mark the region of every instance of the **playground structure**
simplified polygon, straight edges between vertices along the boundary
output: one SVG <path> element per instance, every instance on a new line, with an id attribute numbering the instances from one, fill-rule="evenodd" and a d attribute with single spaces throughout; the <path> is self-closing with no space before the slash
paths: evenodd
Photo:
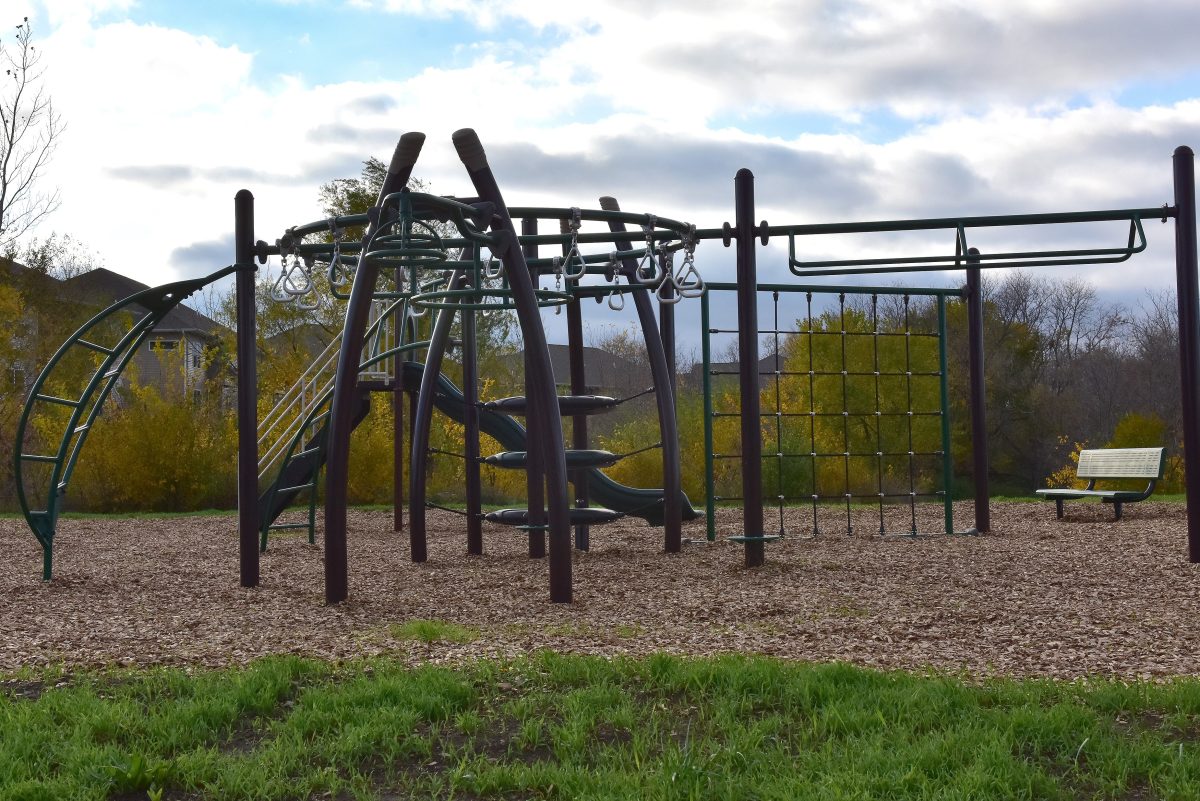
<path id="1" fill-rule="evenodd" d="M 51 576 L 53 540 L 63 497 L 88 432 L 131 356 L 161 316 L 205 284 L 237 274 L 240 580 L 244 587 L 259 581 L 258 555 L 273 528 L 315 526 L 315 488 L 325 468 L 325 590 L 328 603 L 348 597 L 346 507 L 350 433 L 368 411 L 371 392 L 390 392 L 399 413 L 405 393 L 414 398 L 410 416 L 409 535 L 413 561 L 426 560 L 426 481 L 431 418 L 436 407 L 465 426 L 467 552 L 482 553 L 483 518 L 528 532 L 530 557 L 548 555 L 551 601 L 572 600 L 571 548 L 587 549 L 589 527 L 632 514 L 662 526 L 665 551 L 682 549 L 681 522 L 697 515 L 681 491 L 679 435 L 674 402 L 674 303 L 693 296 L 702 302 L 709 538 L 713 538 L 713 463 L 736 458 L 741 474 L 742 542 L 747 567 L 763 564 L 766 544 L 784 534 L 765 531 L 763 464 L 776 463 L 776 504 L 797 499 L 783 487 L 784 461 L 808 458 L 812 484 L 803 496 L 813 504 L 813 534 L 817 534 L 817 503 L 832 500 L 817 490 L 818 459 L 841 460 L 848 476 L 851 459 L 875 459 L 881 534 L 886 500 L 896 496 L 916 504 L 915 459 L 932 457 L 941 463 L 941 490 L 947 534 L 952 531 L 944 321 L 947 290 L 758 285 L 755 241 L 787 236 L 791 272 L 798 277 L 963 269 L 967 272 L 976 531 L 989 531 L 985 413 L 983 395 L 981 268 L 1124 262 L 1147 247 L 1142 221 L 1175 218 L 1190 558 L 1200 563 L 1200 476 L 1191 466 L 1200 450 L 1200 359 L 1193 157 L 1188 147 L 1175 150 L 1175 206 L 1107 211 L 784 226 L 755 223 L 753 174 L 742 169 L 735 178 L 735 222 L 707 230 L 673 219 L 622 211 L 613 198 L 601 198 L 600 209 L 507 207 L 475 132 L 464 128 L 453 140 L 473 185 L 473 197 L 441 197 L 405 190 L 424 141 L 422 133 L 401 136 L 376 205 L 367 213 L 294 226 L 274 246 L 254 239 L 253 198 L 245 189 L 235 199 L 235 263 L 211 275 L 138 293 L 95 316 L 60 348 L 35 383 L 19 425 L 15 461 L 19 502 L 44 554 L 44 578 Z M 889 374 L 910 382 L 920 372 L 939 381 L 940 409 L 885 411 L 880 399 L 880 324 L 860 333 L 874 341 L 876 404 L 871 410 L 840 409 L 840 419 L 899 416 L 910 426 L 908 450 L 885 449 L 877 422 L 875 449 L 858 453 L 846 438 L 840 451 L 817 452 L 815 405 L 806 415 L 813 432 L 808 453 L 785 453 L 782 410 L 761 411 L 760 334 L 814 339 L 812 293 L 833 291 L 843 306 L 850 290 L 870 297 L 933 298 L 938 312 L 936 368 Z M 619 309 L 627 296 L 635 306 L 653 374 L 664 486 L 640 490 L 617 485 L 599 471 L 624 456 L 589 448 L 586 419 L 626 400 L 584 395 L 581 302 L 589 297 Z M 326 271 L 334 290 L 348 299 L 344 331 L 294 393 L 257 425 L 253 272 L 273 254 L 286 260 L 274 292 L 278 300 L 308 303 L 314 270 Z M 479 401 L 474 314 L 494 308 L 515 311 L 525 351 L 525 395 L 486 403 Z M 968 235 L 981 228 L 1125 221 L 1130 228 L 1124 246 L 980 254 Z M 954 251 L 945 255 L 801 261 L 805 236 L 933 230 L 953 231 Z M 481 511 L 478 471 L 482 462 L 527 473 L 527 508 Z M 738 408 L 714 408 L 708 337 L 724 333 L 738 336 Z M 540 310 L 566 307 L 572 395 L 558 396 Z M 696 246 L 712 239 L 737 248 L 736 283 L 706 285 L 695 265 Z M 456 315 L 461 315 L 464 386 L 460 392 L 440 372 Z M 708 320 L 709 297 L 718 291 L 737 294 L 737 329 L 713 329 Z M 807 294 L 809 329 L 784 329 L 778 312 L 780 294 Z M 714 454 L 711 429 L 719 417 L 737 418 L 742 438 L 739 453 Z M 911 442 L 914 415 L 936 416 L 942 430 L 940 447 L 919 453 Z M 890 493 L 883 484 L 884 461 L 908 460 L 909 488 Z M 87 368 L 82 390 L 60 391 L 58 377 L 71 360 Z M 279 514 L 305 491 L 310 496 L 307 522 L 276 523 Z M 772 292 L 776 312 L 771 329 L 759 328 L 757 295 Z M 60 428 L 48 435 L 27 430 L 35 410 L 50 411 Z M 485 457 L 478 451 L 480 430 L 490 434 L 509 450 Z M 775 451 L 763 453 L 763 418 L 775 418 Z M 428 339 L 417 339 L 417 318 L 433 314 Z M 842 325 L 842 383 L 850 381 L 844 345 L 851 333 Z M 360 242 L 348 242 L 340 233 L 351 226 L 365 229 Z M 785 374 L 777 361 L 771 375 L 776 399 Z M 130 325 L 124 322 L 134 304 L 151 310 Z M 565 443 L 560 418 L 573 419 L 571 449 Z M 848 479 L 837 500 L 852 502 Z M 556 224 L 557 233 L 541 233 L 539 223 Z M 605 225 L 608 231 L 584 231 L 584 223 Z M 913 340 L 905 316 L 904 348 Z M 397 413 L 397 452 L 404 432 Z M 424 362 L 404 361 L 423 351 Z M 810 382 L 823 372 L 808 367 Z"/>

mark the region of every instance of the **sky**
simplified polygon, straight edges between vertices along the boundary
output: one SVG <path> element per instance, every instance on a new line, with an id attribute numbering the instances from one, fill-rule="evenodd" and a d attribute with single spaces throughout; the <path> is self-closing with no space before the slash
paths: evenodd
<path id="1" fill-rule="evenodd" d="M 429 136 L 415 172 L 439 194 L 474 194 L 449 139 L 458 127 L 476 128 L 508 204 L 596 207 L 599 195 L 616 195 L 624 208 L 716 227 L 733 218 L 733 176 L 743 166 L 755 172 L 758 217 L 775 224 L 1151 207 L 1172 201 L 1171 154 L 1178 144 L 1200 147 L 1200 3 L 1190 0 L 1130 3 L 1126 0 L 744 0 L 736 4 L 711 0 L 314 0 L 52 0 L 4 4 L 13 25 L 28 14 L 47 67 L 45 83 L 66 126 L 43 184 L 61 192 L 61 205 L 36 234 L 69 233 L 99 254 L 104 266 L 150 284 L 204 275 L 233 262 L 232 197 L 242 187 L 256 195 L 256 236 L 273 242 L 287 227 L 319 218 L 318 187 L 331 179 L 356 176 L 366 157 L 388 158 L 401 132 L 422 131 Z M 1147 253 L 1126 264 L 1052 273 L 1085 277 L 1106 297 L 1129 301 L 1174 284 L 1172 228 L 1154 224 Z M 1009 232 L 980 244 L 987 248 L 1099 241 L 1102 246 L 1124 245 L 1124 226 L 1086 230 Z M 868 256 L 901 247 L 943 252 L 954 244 L 942 238 L 813 243 L 812 258 L 851 247 Z M 697 265 L 707 280 L 733 280 L 733 251 L 708 241 L 697 250 Z M 785 240 L 777 239 L 758 254 L 760 280 L 788 280 Z M 952 273 L 881 278 L 944 287 L 962 280 Z"/>

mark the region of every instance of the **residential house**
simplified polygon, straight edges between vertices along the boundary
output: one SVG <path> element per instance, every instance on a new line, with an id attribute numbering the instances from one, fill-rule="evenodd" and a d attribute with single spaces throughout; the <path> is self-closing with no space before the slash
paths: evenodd
<path id="1" fill-rule="evenodd" d="M 130 367 L 140 383 L 185 392 L 198 399 L 204 391 L 206 379 L 215 377 L 219 369 L 211 355 L 225 329 L 218 323 L 193 309 L 181 304 L 173 308 L 156 326 L 130 362 Z M 99 268 L 62 280 L 5 260 L 0 278 L 11 281 L 26 298 L 35 293 L 42 298 L 51 298 L 64 319 L 82 321 L 118 301 L 150 287 L 142 283 L 104 268 Z M 33 347 L 46 324 L 34 314 L 26 313 L 27 325 L 21 336 L 19 352 L 33 354 L 52 353 L 59 343 L 42 343 L 42 347 Z M 26 389 L 45 364 L 34 364 L 26 359 L 10 367 L 15 383 Z M 65 339 L 68 332 L 55 332 Z"/>
<path id="2" fill-rule="evenodd" d="M 636 394 L 653 386 L 653 381 L 648 364 L 641 361 L 635 362 L 600 348 L 585 346 L 583 350 L 585 382 L 585 393 L 611 396 L 621 398 Z M 557 387 L 560 394 L 569 394 L 571 386 L 569 348 L 564 344 L 549 344 L 549 353 Z M 520 351 L 507 357 L 503 361 L 515 375 L 523 374 L 524 352 Z"/>

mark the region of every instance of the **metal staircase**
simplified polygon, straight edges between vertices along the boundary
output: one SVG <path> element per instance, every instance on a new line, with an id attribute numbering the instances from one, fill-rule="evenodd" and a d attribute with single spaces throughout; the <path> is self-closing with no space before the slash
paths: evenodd
<path id="1" fill-rule="evenodd" d="M 258 426 L 259 476 L 260 487 L 273 474 L 316 408 L 327 402 L 328 395 L 332 389 L 342 337 L 341 330 L 260 421 Z M 370 324 L 363 352 L 361 378 L 393 376 L 394 350 L 398 346 L 396 326 L 383 324 L 403 301 L 373 300 L 371 308 Z"/>
<path id="2" fill-rule="evenodd" d="M 265 551 L 270 531 L 306 528 L 310 544 L 315 541 L 316 504 L 318 495 L 317 480 L 326 459 L 333 388 L 342 339 L 340 332 L 265 416 L 259 426 L 260 548 Z M 415 318 L 408 298 L 377 297 L 373 300 L 359 368 L 359 382 L 388 382 L 401 380 L 397 358 L 428 346 L 428 341 L 414 341 Z M 307 493 L 307 516 L 299 521 L 277 522 L 280 516 L 303 493 Z M 354 416 L 354 427 L 370 412 L 369 393 L 363 392 Z"/>

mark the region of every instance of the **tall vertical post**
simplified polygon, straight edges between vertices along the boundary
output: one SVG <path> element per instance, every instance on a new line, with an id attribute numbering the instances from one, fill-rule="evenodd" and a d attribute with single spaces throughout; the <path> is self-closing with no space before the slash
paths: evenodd
<path id="1" fill-rule="evenodd" d="M 362 349 L 379 268 L 378 263 L 364 257 L 359 262 L 348 302 L 333 386 L 327 440 L 325 499 L 324 571 L 326 603 L 331 605 L 345 600 L 348 595 L 347 517 L 350 440 L 356 410 L 360 403 L 357 386 Z M 410 132 L 401 136 L 393 155 L 376 203 L 380 205 L 387 196 L 405 187 L 425 138 L 420 132 Z M 425 543 L 425 524 L 423 515 L 413 514 L 410 523 L 410 541 Z M 376 232 L 376 224 L 372 224 L 363 234 L 364 256 Z M 410 460 L 410 473 L 423 466 Z"/>
<path id="2" fill-rule="evenodd" d="M 677 390 L 675 304 L 659 301 L 659 318 L 660 336 L 665 351 L 673 398 Z M 669 280 L 662 285 L 662 301 L 674 300 L 675 295 L 675 285 Z M 670 268 L 664 256 L 664 268 Z"/>
<path id="3" fill-rule="evenodd" d="M 574 295 L 566 305 L 569 366 L 571 393 L 575 395 L 583 395 L 587 393 L 581 301 L 579 295 Z M 586 413 L 572 416 L 571 426 L 572 448 L 576 450 L 585 450 L 589 449 L 588 421 Z M 571 479 L 574 491 L 574 505 L 578 508 L 585 508 L 589 506 L 588 472 L 585 468 L 572 471 Z M 576 523 L 574 532 L 576 550 L 587 551 L 590 547 L 590 527 L 585 523 Z M 569 221 L 564 219 L 560 221 L 560 232 L 566 234 L 570 232 Z M 567 279 L 567 287 L 573 290 L 578 284 L 578 280 Z M 565 242 L 562 246 L 564 259 L 569 255 L 570 245 Z"/>
<path id="4" fill-rule="evenodd" d="M 403 355 L 397 354 L 390 359 L 392 371 L 393 456 L 393 531 L 403 532 L 404 524 L 403 506 L 404 502 L 404 460 L 403 456 L 404 440 L 404 384 Z M 392 346 L 397 347 L 404 341 L 405 329 L 405 319 L 400 308 L 396 308 L 392 315 Z"/>
<path id="5" fill-rule="evenodd" d="M 990 516 L 988 474 L 989 465 L 986 417 L 986 385 L 985 381 L 983 307 L 979 251 L 975 248 L 968 248 L 966 259 L 969 364 L 970 392 L 975 510 L 975 528 L 978 533 L 990 532 Z"/>
<path id="6" fill-rule="evenodd" d="M 235 262 L 238 268 L 235 281 L 237 381 L 239 549 L 240 584 L 244 587 L 256 587 L 259 582 L 259 544 L 257 405 L 254 234 L 254 200 L 251 192 L 244 189 L 235 194 Z"/>
<path id="7" fill-rule="evenodd" d="M 951 422 L 949 414 L 948 360 L 947 347 L 946 296 L 938 293 L 937 299 L 939 378 L 939 392 L 942 453 L 944 532 L 953 535 L 953 460 L 951 450 Z"/>
<path id="8" fill-rule="evenodd" d="M 476 317 L 477 312 L 473 307 L 479 296 L 470 294 L 462 310 L 462 357 L 464 408 L 464 428 L 465 494 L 467 518 L 467 554 L 472 555 L 483 555 L 481 495 L 479 395 L 478 352 Z M 473 289 L 479 290 L 480 274 L 477 249 L 473 249 L 472 255 L 476 268 L 467 275 Z"/>
<path id="9" fill-rule="evenodd" d="M 548 346 L 537 303 L 535 282 L 518 242 L 517 235 L 477 134 L 472 129 L 460 129 L 451 136 L 479 198 L 496 204 L 491 225 L 499 255 L 504 263 L 518 320 L 527 351 L 534 356 L 527 362 L 532 366 L 530 388 L 534 391 L 528 397 L 535 416 L 527 419 L 530 428 L 539 429 L 544 472 L 549 544 L 550 600 L 556 603 L 569 603 L 572 598 L 572 559 L 566 452 L 558 410 L 555 382 Z"/>
<path id="10" fill-rule="evenodd" d="M 1200 379 L 1200 282 L 1198 278 L 1194 153 L 1188 146 L 1180 146 L 1174 151 L 1173 160 L 1175 204 L 1175 234 L 1181 390 L 1188 530 L 1188 554 L 1190 563 L 1200 563 L 1200 388 L 1197 383 Z"/>
<path id="11" fill-rule="evenodd" d="M 701 297 L 702 369 L 705 458 L 706 513 L 706 538 L 710 543 L 716 540 L 716 501 L 715 492 L 713 410 L 711 373 L 711 344 L 710 293 L 706 290 Z"/>
<path id="12" fill-rule="evenodd" d="M 662 341 L 657 329 L 649 291 L 634 291 L 630 294 L 643 336 L 654 385 L 660 432 L 663 476 L 663 533 L 664 551 L 674 553 L 682 550 L 682 512 L 681 459 L 676 409 Z M 631 239 L 618 235 L 614 240 L 617 255 L 621 257 L 620 272 L 631 286 L 636 284 L 636 272 L 638 261 L 627 255 L 632 249 Z M 605 196 L 599 199 L 601 208 L 607 211 L 621 211 L 616 198 Z M 610 231 L 616 234 L 625 233 L 625 222 L 609 220 Z"/>
<path id="13" fill-rule="evenodd" d="M 761 419 L 759 388 L 759 362 L 756 270 L 754 177 L 750 170 L 742 167 L 735 176 L 736 281 L 738 289 L 738 329 L 739 379 L 741 402 L 741 453 L 744 536 L 748 538 L 745 542 L 745 565 L 751 568 L 764 563 Z"/>
<path id="14" fill-rule="evenodd" d="M 403 512 L 404 496 L 404 392 L 402 367 L 398 359 L 392 394 L 393 428 L 393 528 L 396 533 L 404 530 L 404 516 Z"/>
<path id="15" fill-rule="evenodd" d="M 527 342 L 523 349 L 526 404 L 527 499 L 528 557 L 540 559 L 546 557 L 546 532 L 544 459 L 537 416 L 537 393 L 533 383 L 534 369 L 532 353 Z M 524 218 L 521 225 L 522 235 L 536 236 L 538 230 L 538 222 L 536 218 Z M 523 245 L 523 253 L 526 259 L 537 259 L 538 245 Z M 536 290 L 538 282 L 536 275 L 533 280 Z"/>

